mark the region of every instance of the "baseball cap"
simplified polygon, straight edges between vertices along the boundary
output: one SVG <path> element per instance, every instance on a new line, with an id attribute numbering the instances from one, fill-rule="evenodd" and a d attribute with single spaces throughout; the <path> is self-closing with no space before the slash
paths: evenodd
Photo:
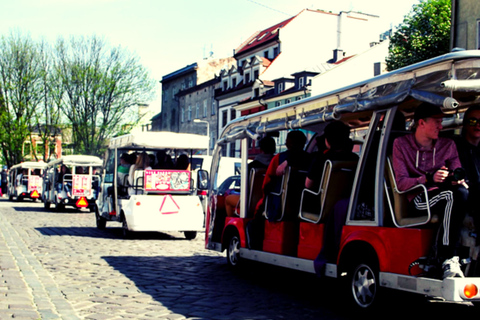
<path id="1" fill-rule="evenodd" d="M 422 104 L 418 106 L 415 112 L 414 116 L 414 120 L 417 121 L 421 119 L 432 118 L 441 118 L 445 117 L 445 114 L 444 114 L 439 106 L 428 103 L 422 103 Z"/>

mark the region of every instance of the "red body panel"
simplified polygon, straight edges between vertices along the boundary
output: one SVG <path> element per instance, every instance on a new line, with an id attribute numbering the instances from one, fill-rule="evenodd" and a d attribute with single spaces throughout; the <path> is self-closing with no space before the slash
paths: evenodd
<path id="1" fill-rule="evenodd" d="M 325 224 L 317 224 L 306 222 L 300 222 L 299 232 L 298 255 L 299 258 L 314 260 L 318 255 L 323 245 L 323 238 L 324 228 Z"/>
<path id="2" fill-rule="evenodd" d="M 273 253 L 292 256 L 296 256 L 297 247 L 298 239 L 298 223 L 289 221 L 281 222 L 269 222 L 268 219 L 265 223 L 265 234 L 263 244 L 263 251 Z"/>
<path id="3" fill-rule="evenodd" d="M 360 241 L 368 243 L 374 248 L 378 257 L 380 266 L 380 271 L 408 275 L 408 269 L 409 265 L 420 257 L 426 257 L 432 244 L 433 234 L 432 229 L 396 228 L 357 226 L 344 226 L 343 230 L 340 251 L 350 243 L 354 241 Z"/>

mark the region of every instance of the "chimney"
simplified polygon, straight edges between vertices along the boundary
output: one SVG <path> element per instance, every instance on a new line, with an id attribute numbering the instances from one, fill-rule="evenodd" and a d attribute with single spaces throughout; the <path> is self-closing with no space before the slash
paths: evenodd
<path id="1" fill-rule="evenodd" d="M 342 59 L 343 59 L 344 55 L 343 50 L 341 49 L 334 49 L 333 52 L 333 63 L 335 63 Z"/>

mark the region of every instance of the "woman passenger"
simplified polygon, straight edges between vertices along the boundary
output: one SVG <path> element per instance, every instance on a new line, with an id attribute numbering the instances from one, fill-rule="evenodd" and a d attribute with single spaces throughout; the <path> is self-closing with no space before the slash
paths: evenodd
<path id="1" fill-rule="evenodd" d="M 130 186 L 129 191 L 129 195 L 135 194 L 135 191 L 133 187 L 137 186 L 139 178 L 138 172 L 136 175 L 136 170 L 148 170 L 152 169 L 150 166 L 150 159 L 148 155 L 144 152 L 140 154 L 139 154 L 134 165 L 130 166 L 128 181 Z M 141 185 L 143 190 L 143 182 Z M 138 185 L 139 188 L 141 186 L 140 185 Z"/>

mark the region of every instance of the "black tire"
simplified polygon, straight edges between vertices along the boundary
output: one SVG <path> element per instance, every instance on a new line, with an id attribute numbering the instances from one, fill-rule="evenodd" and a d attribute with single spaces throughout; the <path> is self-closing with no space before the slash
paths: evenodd
<path id="1" fill-rule="evenodd" d="M 379 299 L 379 285 L 378 268 L 373 263 L 360 261 L 354 264 L 351 270 L 348 274 L 347 280 L 348 290 L 353 306 L 361 310 L 373 308 Z"/>
<path id="2" fill-rule="evenodd" d="M 123 214 L 122 217 L 122 234 L 124 239 L 128 239 L 132 237 L 132 230 L 131 232 L 128 228 L 128 224 L 126 219 Z"/>
<path id="3" fill-rule="evenodd" d="M 51 206 L 50 202 L 49 202 L 46 200 L 44 200 L 44 209 L 49 210 L 50 208 L 50 204 Z"/>
<path id="4" fill-rule="evenodd" d="M 188 240 L 192 240 L 196 238 L 197 234 L 197 232 L 195 231 L 184 231 L 185 238 Z"/>
<path id="5" fill-rule="evenodd" d="M 234 268 L 237 268 L 241 263 L 240 250 L 241 246 L 240 237 L 239 238 L 238 232 L 234 232 L 230 237 L 228 240 L 227 247 L 226 257 L 228 265 Z"/>
<path id="6" fill-rule="evenodd" d="M 94 212 L 95 212 L 96 224 L 97 229 L 103 230 L 106 228 L 106 224 L 107 220 L 104 217 L 100 216 L 99 211 L 98 213 L 98 209 L 95 205 Z"/>
<path id="7" fill-rule="evenodd" d="M 57 212 L 61 212 L 65 210 L 65 205 L 57 203 L 56 204 L 55 208 Z"/>

